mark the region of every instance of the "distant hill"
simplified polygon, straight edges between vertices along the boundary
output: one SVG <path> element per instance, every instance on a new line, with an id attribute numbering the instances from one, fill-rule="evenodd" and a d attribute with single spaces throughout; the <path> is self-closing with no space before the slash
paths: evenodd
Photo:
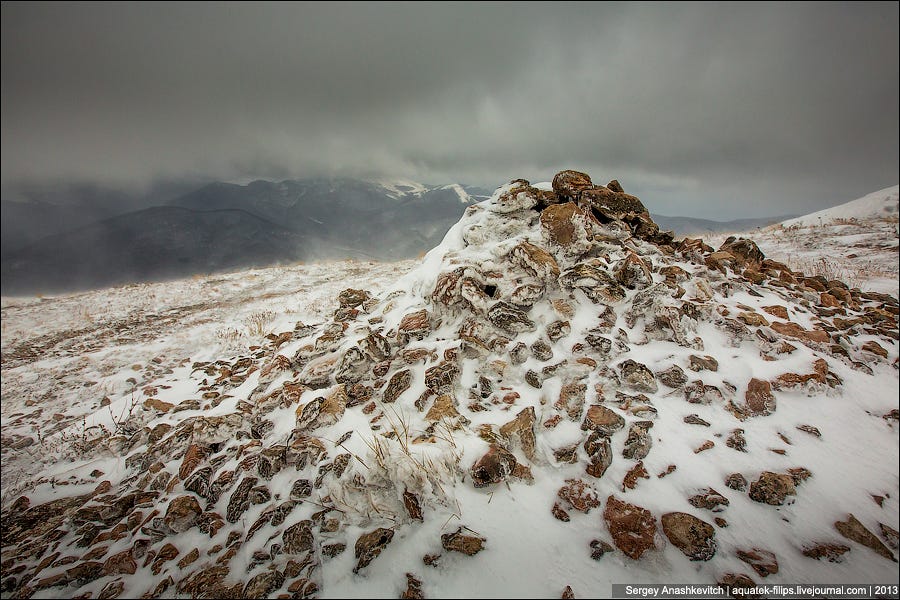
<path id="1" fill-rule="evenodd" d="M 653 214 L 652 217 L 661 229 L 673 231 L 677 237 L 692 236 L 720 233 L 746 231 L 780 222 L 789 216 L 782 216 L 762 218 L 741 219 L 722 222 L 689 217 L 672 217 Z"/>
<path id="2" fill-rule="evenodd" d="M 884 216 L 898 216 L 898 204 L 900 204 L 900 186 L 894 185 L 840 205 L 803 216 L 783 221 L 782 225 L 786 227 L 795 226 L 805 226 L 826 224 L 836 219 L 863 219 Z"/>
<path id="3" fill-rule="evenodd" d="M 36 290 L 53 291 L 93 288 L 135 281 L 156 280 L 179 276 L 311 258 L 317 254 L 319 240 L 308 239 L 291 230 L 241 210 L 198 211 L 177 207 L 154 207 L 114 217 L 68 232 L 49 236 L 5 258 L 2 263 L 2 284 L 4 296 Z"/>

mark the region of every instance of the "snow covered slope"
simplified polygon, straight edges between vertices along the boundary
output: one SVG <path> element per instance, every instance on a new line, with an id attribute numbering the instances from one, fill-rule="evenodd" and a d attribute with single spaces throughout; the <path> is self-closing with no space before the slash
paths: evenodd
<path id="1" fill-rule="evenodd" d="M 657 228 L 640 202 L 615 182 L 596 187 L 585 174 L 565 171 L 546 186 L 516 180 L 473 207 L 413 269 L 383 289 L 358 289 L 352 280 L 307 281 L 320 309 L 306 322 L 305 295 L 277 295 L 304 284 L 302 271 L 281 273 L 265 333 L 228 348 L 217 346 L 132 362 L 124 355 L 92 375 L 94 386 L 110 387 L 79 421 L 56 417 L 53 394 L 29 395 L 29 369 L 52 367 L 45 347 L 75 369 L 104 350 L 67 344 L 65 333 L 9 348 L 4 314 L 3 470 L 32 445 L 30 475 L 3 484 L 3 594 L 47 597 L 188 596 L 225 597 L 510 597 L 607 596 L 613 582 L 792 583 L 894 582 L 900 490 L 898 474 L 898 302 L 889 296 L 861 291 L 824 277 L 809 277 L 764 257 L 752 240 L 727 240 L 717 251 L 699 240 L 676 241 Z M 161 337 L 132 342 L 159 345 L 180 335 L 177 319 Z M 108 335 L 130 338 L 127 326 L 113 323 Z M 153 318 L 179 318 L 162 310 Z"/>
<path id="2" fill-rule="evenodd" d="M 900 212 L 898 212 L 898 198 L 900 198 L 900 186 L 894 185 L 846 203 L 803 216 L 787 220 L 781 223 L 785 227 L 799 226 L 826 225 L 835 220 L 842 219 L 855 219 L 859 220 L 882 217 L 897 217 Z"/>

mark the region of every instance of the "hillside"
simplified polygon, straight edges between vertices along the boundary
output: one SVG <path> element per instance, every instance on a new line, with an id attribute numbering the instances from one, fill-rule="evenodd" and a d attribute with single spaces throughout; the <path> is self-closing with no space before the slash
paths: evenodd
<path id="1" fill-rule="evenodd" d="M 517 179 L 471 207 L 419 264 L 373 266 L 373 277 L 329 269 L 250 272 L 191 284 L 208 299 L 195 311 L 234 323 L 255 302 L 274 313 L 225 344 L 209 339 L 209 329 L 178 326 L 195 309 L 165 310 L 167 288 L 139 287 L 155 328 L 112 322 L 68 335 L 40 323 L 4 332 L 3 445 L 3 478 L 2 547 L 6 595 L 134 597 L 138 596 L 287 597 L 593 597 L 609 595 L 612 582 L 747 584 L 889 582 L 897 580 L 898 474 L 898 303 L 895 297 L 853 289 L 834 279 L 808 276 L 766 257 L 751 239 L 728 239 L 716 250 L 697 238 L 677 240 L 654 223 L 642 202 L 612 181 L 604 187 L 575 171 L 562 171 L 547 185 Z M 64 389 L 76 388 L 82 368 L 91 382 L 64 411 L 49 373 L 69 376 Z M 4 300 L 4 316 L 37 314 L 38 301 Z M 148 360 L 128 364 L 136 348 Z M 87 294 L 67 309 L 103 296 Z M 216 297 L 236 302 L 213 309 Z"/>
<path id="2" fill-rule="evenodd" d="M 900 241 L 897 185 L 865 196 L 841 205 L 761 229 L 745 230 L 744 235 L 751 235 L 766 255 L 787 265 L 793 269 L 832 279 L 839 279 L 850 286 L 895 296 L 900 295 L 900 259 L 897 254 Z M 709 243 L 718 245 L 735 232 L 709 236 Z"/>
<path id="3" fill-rule="evenodd" d="M 872 193 L 852 201 L 803 216 L 783 221 L 781 225 L 785 227 L 804 226 L 818 226 L 827 225 L 837 220 L 892 218 L 897 218 L 900 214 L 898 207 L 900 203 L 900 186 L 895 185 Z"/>

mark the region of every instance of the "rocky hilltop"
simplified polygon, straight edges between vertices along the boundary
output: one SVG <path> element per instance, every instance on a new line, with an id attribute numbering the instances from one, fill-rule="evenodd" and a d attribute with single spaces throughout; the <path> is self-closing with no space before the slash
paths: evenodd
<path id="1" fill-rule="evenodd" d="M 897 440 L 898 300 L 792 270 L 766 258 L 751 239 L 729 239 L 719 248 L 659 230 L 642 203 L 615 181 L 596 186 L 586 174 L 563 170 L 550 185 L 515 180 L 468 210 L 440 244 L 388 294 L 348 289 L 339 294 L 331 321 L 273 335 L 244 355 L 176 368 L 166 384 L 139 388 L 138 397 L 113 399 L 113 407 L 134 403 L 125 420 L 95 415 L 72 449 L 66 480 L 40 474 L 2 509 L 2 588 L 4 597 L 310 597 L 318 595 L 594 597 L 610 593 L 609 582 L 766 583 L 896 581 L 898 501 Z"/>

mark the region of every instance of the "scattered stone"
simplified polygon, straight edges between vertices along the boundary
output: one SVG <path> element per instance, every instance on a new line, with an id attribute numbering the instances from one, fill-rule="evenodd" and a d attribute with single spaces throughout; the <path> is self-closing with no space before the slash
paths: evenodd
<path id="1" fill-rule="evenodd" d="M 816 543 L 816 544 L 805 546 L 802 551 L 803 555 L 818 560 L 824 558 L 831 562 L 841 562 L 844 554 L 850 551 L 850 547 L 842 544 L 826 543 Z"/>
<path id="2" fill-rule="evenodd" d="M 676 465 L 672 464 L 670 464 L 664 471 L 660 472 L 657 476 L 657 478 L 662 478 L 672 473 L 677 469 Z"/>
<path id="3" fill-rule="evenodd" d="M 281 572 L 274 570 L 272 571 L 265 571 L 255 576 L 249 580 L 244 588 L 242 598 L 268 598 L 283 585 L 285 577 Z"/>
<path id="4" fill-rule="evenodd" d="M 746 440 L 743 434 L 744 430 L 739 428 L 732 430 L 732 431 L 726 441 L 726 446 L 735 450 L 742 452 L 747 452 L 746 445 Z"/>
<path id="5" fill-rule="evenodd" d="M 655 548 L 654 537 L 656 533 L 656 523 L 651 513 L 642 507 L 624 502 L 612 496 L 608 497 L 606 507 L 604 511 L 604 519 L 617 548 L 634 560 L 638 560 L 647 549 Z"/>
<path id="6" fill-rule="evenodd" d="M 408 369 L 404 369 L 394 374 L 391 378 L 383 394 L 383 401 L 387 403 L 391 403 L 396 401 L 402 393 L 409 389 L 412 381 L 412 372 Z"/>
<path id="7" fill-rule="evenodd" d="M 752 378 L 748 384 L 748 388 L 745 394 L 746 403 L 751 415 L 755 416 L 764 415 L 768 415 L 775 411 L 776 405 L 775 398 L 771 391 L 771 385 L 768 381 Z"/>
<path id="8" fill-rule="evenodd" d="M 623 457 L 635 460 L 643 460 L 649 453 L 652 443 L 652 439 L 648 432 L 649 427 L 652 426 L 652 422 L 646 421 L 640 421 L 631 425 L 623 450 Z"/>
<path id="9" fill-rule="evenodd" d="M 687 376 L 681 368 L 677 365 L 673 365 L 665 370 L 657 373 L 658 380 L 668 387 L 676 389 L 681 388 L 688 380 Z"/>
<path id="10" fill-rule="evenodd" d="M 795 428 L 815 436 L 816 437 L 821 438 L 821 433 L 819 429 L 813 426 L 803 424 L 805 425 L 800 425 Z"/>
<path id="11" fill-rule="evenodd" d="M 859 521 L 851 514 L 847 514 L 847 521 L 835 521 L 834 526 L 845 538 L 870 548 L 878 554 L 889 560 L 896 562 L 894 555 L 880 540 Z"/>
<path id="12" fill-rule="evenodd" d="M 421 599 L 425 598 L 424 594 L 421 588 L 423 582 L 417 578 L 411 573 L 406 573 L 407 585 L 407 589 L 401 593 L 401 599 Z"/>
<path id="13" fill-rule="evenodd" d="M 282 548 L 284 553 L 293 555 L 311 551 L 314 549 L 313 520 L 303 520 L 287 528 L 282 535 Z"/>
<path id="14" fill-rule="evenodd" d="M 600 499 L 595 489 L 591 484 L 580 479 L 567 479 L 562 487 L 557 491 L 557 496 L 573 509 L 587 514 L 593 508 L 599 507 L 601 503 Z"/>
<path id="15" fill-rule="evenodd" d="M 570 515 L 562 508 L 558 502 L 553 505 L 551 509 L 551 514 L 557 519 L 564 522 L 570 522 Z"/>
<path id="16" fill-rule="evenodd" d="M 745 491 L 747 487 L 748 483 L 746 479 L 742 474 L 738 473 L 732 473 L 726 477 L 725 481 L 725 485 L 731 489 L 738 491 Z"/>
<path id="17" fill-rule="evenodd" d="M 580 428 L 585 431 L 596 431 L 603 435 L 608 437 L 613 435 L 617 431 L 623 428 L 626 420 L 612 410 L 602 405 L 591 405 L 588 409 L 584 420 Z"/>
<path id="18" fill-rule="evenodd" d="M 372 531 L 359 537 L 355 545 L 355 557 L 358 559 L 357 564 L 353 571 L 355 573 L 369 564 L 376 558 L 391 541 L 394 535 L 394 530 L 383 528 L 379 528 Z"/>
<path id="19" fill-rule="evenodd" d="M 629 359 L 620 364 L 621 375 L 623 383 L 637 391 L 647 393 L 655 393 L 658 389 L 655 377 L 650 369 L 644 365 Z"/>
<path id="20" fill-rule="evenodd" d="M 613 456 L 611 443 L 609 438 L 596 431 L 592 431 L 585 442 L 584 447 L 589 457 L 589 463 L 585 471 L 590 475 L 596 478 L 601 478 L 611 464 Z"/>
<path id="21" fill-rule="evenodd" d="M 775 554 L 769 551 L 757 548 L 749 550 L 737 550 L 736 554 L 739 559 L 745 562 L 753 568 L 756 573 L 762 577 L 766 577 L 772 574 L 777 574 L 779 570 L 778 562 Z"/>
<path id="22" fill-rule="evenodd" d="M 536 328 L 534 322 L 530 320 L 525 312 L 508 303 L 503 301 L 499 301 L 492 306 L 488 312 L 488 319 L 498 328 L 506 332 L 515 334 L 532 331 Z"/>
<path id="23" fill-rule="evenodd" d="M 698 372 L 703 370 L 714 371 L 712 372 L 718 371 L 718 362 L 714 357 L 707 355 L 706 356 L 690 355 L 689 360 L 689 367 L 692 371 L 696 371 Z"/>
<path id="24" fill-rule="evenodd" d="M 796 494 L 793 478 L 789 475 L 781 474 L 765 471 L 760 474 L 759 479 L 750 484 L 749 496 L 754 501 L 775 506 L 779 506 L 784 504 L 788 495 L 794 495 Z"/>
<path id="25" fill-rule="evenodd" d="M 635 489 L 640 478 L 649 479 L 650 477 L 644 466 L 642 461 L 640 461 L 628 471 L 623 479 L 622 490 L 624 492 L 628 489 Z"/>
<path id="26" fill-rule="evenodd" d="M 689 514 L 680 512 L 662 514 L 661 521 L 663 531 L 668 539 L 680 550 L 693 561 L 707 561 L 713 557 L 717 548 L 713 526 Z"/>
<path id="27" fill-rule="evenodd" d="M 175 498 L 169 504 L 164 520 L 165 525 L 176 533 L 181 533 L 186 531 L 195 525 L 200 514 L 203 512 L 196 498 L 187 495 Z"/>
<path id="28" fill-rule="evenodd" d="M 484 487 L 492 484 L 499 483 L 507 479 L 514 470 L 517 464 L 515 456 L 500 446 L 492 444 L 487 453 L 482 456 L 471 468 L 471 474 L 475 487 Z"/>
<path id="29" fill-rule="evenodd" d="M 900 532 L 897 530 L 883 523 L 879 523 L 879 525 L 882 535 L 888 546 L 895 550 L 897 550 L 900 545 Z"/>
<path id="30" fill-rule="evenodd" d="M 688 424 L 700 425 L 701 426 L 710 427 L 710 423 L 701 418 L 695 414 L 691 414 L 685 417 L 684 417 L 683 421 Z"/>
<path id="31" fill-rule="evenodd" d="M 712 488 L 707 489 L 689 498 L 688 500 L 690 504 L 698 508 L 709 510 L 713 512 L 720 512 L 724 508 L 720 508 L 730 504 L 729 500 Z"/>
<path id="32" fill-rule="evenodd" d="M 462 534 L 462 526 L 455 532 L 442 535 L 441 538 L 442 545 L 445 550 L 459 552 L 471 556 L 475 555 L 483 549 L 486 539 L 480 537 L 465 535 Z"/>

